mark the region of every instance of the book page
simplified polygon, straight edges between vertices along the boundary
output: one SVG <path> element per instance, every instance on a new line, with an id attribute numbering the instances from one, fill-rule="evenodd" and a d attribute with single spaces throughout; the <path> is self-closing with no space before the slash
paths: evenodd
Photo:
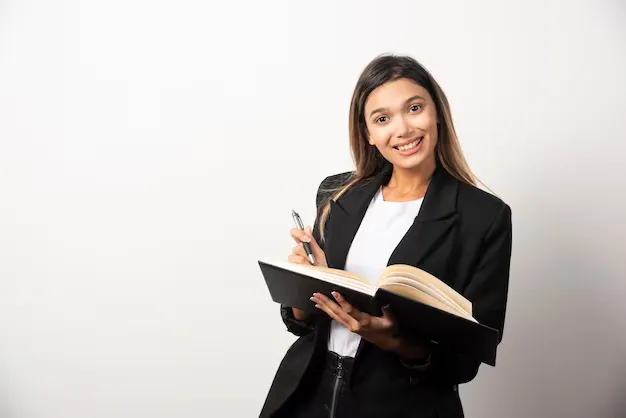
<path id="1" fill-rule="evenodd" d="M 342 270 L 323 267 L 299 264 L 286 261 L 278 261 L 258 260 L 264 263 L 297 273 L 330 283 L 348 288 L 372 296 L 374 295 L 376 288 L 365 279 L 357 275 Z"/>
<path id="2" fill-rule="evenodd" d="M 415 280 L 414 276 L 411 276 L 404 273 L 399 273 L 394 276 L 388 276 L 381 280 L 380 288 L 385 288 L 389 285 L 394 284 L 404 284 L 410 286 L 427 293 L 450 306 L 458 311 L 471 316 L 472 312 L 466 310 L 438 288 L 424 283 L 420 281 Z"/>
<path id="3" fill-rule="evenodd" d="M 388 290 L 391 286 L 398 285 L 407 286 L 413 288 L 416 292 L 425 294 L 432 298 L 437 300 L 453 309 L 463 316 L 471 316 L 471 314 L 466 311 L 443 293 L 436 288 L 432 288 L 411 278 L 402 277 L 399 275 L 385 278 L 379 288 Z"/>
<path id="4" fill-rule="evenodd" d="M 447 300 L 451 301 L 457 306 L 472 316 L 472 303 L 444 282 L 433 275 L 425 271 L 409 265 L 390 265 L 382 271 L 380 276 L 377 281 L 378 288 L 383 284 L 394 282 L 394 277 L 402 277 L 412 281 L 421 283 L 436 291 L 443 294 Z"/>
<path id="5" fill-rule="evenodd" d="M 369 281 L 362 277 L 353 273 L 343 270 L 326 267 L 316 266 L 308 266 L 310 268 L 324 272 L 334 275 L 338 275 L 342 277 L 361 282 L 371 286 L 371 284 Z"/>
<path id="6" fill-rule="evenodd" d="M 453 307 L 428 293 L 419 290 L 412 286 L 401 283 L 396 284 L 390 284 L 380 288 L 403 297 L 420 302 L 446 312 L 469 320 L 473 322 L 478 322 L 470 315 Z"/>

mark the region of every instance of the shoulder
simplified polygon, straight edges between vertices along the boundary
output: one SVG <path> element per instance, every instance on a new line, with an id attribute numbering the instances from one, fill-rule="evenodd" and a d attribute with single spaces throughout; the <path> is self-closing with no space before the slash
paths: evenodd
<path id="1" fill-rule="evenodd" d="M 338 173 L 330 175 L 324 178 L 321 182 L 318 191 L 330 188 L 339 188 L 346 184 L 353 179 L 355 174 L 354 171 L 345 171 L 347 172 Z"/>
<path id="2" fill-rule="evenodd" d="M 476 186 L 464 183 L 459 181 L 457 200 L 457 209 L 461 217 L 467 222 L 479 227 L 489 230 L 497 226 L 510 228 L 511 220 L 511 208 L 503 199 Z"/>
<path id="3" fill-rule="evenodd" d="M 351 171 L 342 172 L 334 174 L 327 176 L 320 182 L 316 195 L 316 202 L 318 206 L 327 200 L 332 195 L 337 191 L 350 182 L 354 177 L 355 172 Z"/>

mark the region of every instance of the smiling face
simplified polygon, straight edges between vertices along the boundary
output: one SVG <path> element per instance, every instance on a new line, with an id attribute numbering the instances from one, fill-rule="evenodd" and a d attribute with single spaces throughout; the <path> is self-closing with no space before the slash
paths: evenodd
<path id="1" fill-rule="evenodd" d="M 437 113 L 435 103 L 426 89 L 409 79 L 402 78 L 384 84 L 375 89 L 369 96 L 364 106 L 364 114 L 368 135 L 369 145 L 376 146 L 384 158 L 398 168 L 413 170 L 419 170 L 422 166 L 435 167 L 435 148 L 438 138 Z"/>

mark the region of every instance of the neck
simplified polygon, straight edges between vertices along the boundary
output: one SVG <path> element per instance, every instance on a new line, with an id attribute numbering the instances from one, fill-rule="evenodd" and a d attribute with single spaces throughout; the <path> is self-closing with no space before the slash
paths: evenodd
<path id="1" fill-rule="evenodd" d="M 406 169 L 394 166 L 390 179 L 386 187 L 386 195 L 388 199 L 411 199 L 420 198 L 424 196 L 429 183 L 434 173 L 436 166 L 435 161 L 425 161 L 417 167 L 412 169 Z"/>

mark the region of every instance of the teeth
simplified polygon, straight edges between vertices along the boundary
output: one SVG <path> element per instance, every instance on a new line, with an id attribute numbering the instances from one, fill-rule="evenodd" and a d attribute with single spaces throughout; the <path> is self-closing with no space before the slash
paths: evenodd
<path id="1" fill-rule="evenodd" d="M 415 147 L 421 142 L 422 138 L 420 138 L 415 141 L 409 144 L 402 146 L 398 147 L 399 150 L 403 151 L 411 149 Z"/>

